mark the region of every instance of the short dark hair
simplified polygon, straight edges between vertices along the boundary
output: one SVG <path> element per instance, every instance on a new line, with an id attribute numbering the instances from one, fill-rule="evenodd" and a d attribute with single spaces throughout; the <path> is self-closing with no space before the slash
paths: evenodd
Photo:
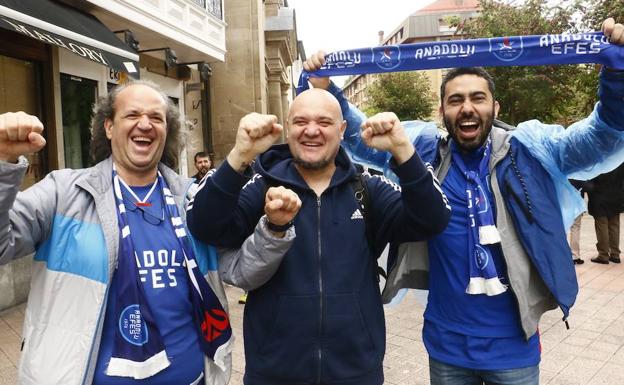
<path id="1" fill-rule="evenodd" d="M 166 113 L 167 135 L 164 150 L 160 162 L 173 169 L 177 168 L 179 153 L 182 141 L 182 125 L 178 108 L 173 102 L 157 84 L 148 80 L 132 80 L 117 86 L 105 96 L 100 98 L 94 106 L 91 124 L 91 134 L 90 153 L 94 162 L 97 163 L 109 157 L 112 153 L 111 141 L 107 138 L 104 124 L 107 119 L 114 120 L 115 112 L 114 107 L 116 98 L 120 92 L 129 87 L 135 85 L 143 85 L 151 88 L 158 92 L 162 97 L 166 104 Z"/>
<path id="2" fill-rule="evenodd" d="M 440 89 L 440 99 L 443 103 L 446 91 L 445 88 L 447 83 L 457 77 L 465 75 L 474 75 L 481 78 L 485 79 L 488 85 L 488 88 L 494 98 L 495 88 L 494 80 L 486 70 L 481 67 L 461 67 L 459 68 L 454 68 L 448 71 L 444 77 L 441 84 Z"/>
<path id="3" fill-rule="evenodd" d="M 207 157 L 212 163 L 212 159 L 209 153 L 205 151 L 198 151 L 194 156 L 194 162 L 196 162 L 198 157 Z"/>

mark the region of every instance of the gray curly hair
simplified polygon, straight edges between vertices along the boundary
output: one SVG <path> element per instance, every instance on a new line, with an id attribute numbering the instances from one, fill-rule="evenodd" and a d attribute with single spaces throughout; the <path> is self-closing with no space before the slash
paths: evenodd
<path id="1" fill-rule="evenodd" d="M 98 102 L 94 105 L 91 126 L 91 133 L 90 154 L 94 162 L 97 163 L 109 157 L 112 153 L 111 141 L 107 138 L 104 124 L 107 119 L 113 119 L 115 114 L 114 103 L 117 96 L 120 92 L 129 87 L 135 85 L 143 85 L 151 88 L 158 92 L 166 102 L 167 106 L 166 116 L 167 134 L 164 150 L 160 161 L 172 169 L 176 169 L 182 140 L 182 126 L 178 108 L 157 84 L 148 80 L 131 80 L 123 84 L 116 86 L 107 96 L 99 98 Z"/>

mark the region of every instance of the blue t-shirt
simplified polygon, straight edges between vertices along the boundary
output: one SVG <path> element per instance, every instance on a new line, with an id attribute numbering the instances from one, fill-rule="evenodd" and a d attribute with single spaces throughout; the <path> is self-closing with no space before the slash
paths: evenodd
<path id="1" fill-rule="evenodd" d="M 122 191 L 132 238 L 136 251 L 139 276 L 143 286 L 147 301 L 158 326 L 171 366 L 148 379 L 136 380 L 124 377 L 107 376 L 105 372 L 112 353 L 115 329 L 118 325 L 115 307 L 117 295 L 114 282 L 110 286 L 103 330 L 93 385 L 138 385 L 192 384 L 204 373 L 204 355 L 198 342 L 198 332 L 193 319 L 189 284 L 182 251 L 169 217 L 163 210 L 162 187 L 158 185 L 147 200 L 151 206 L 137 208 L 135 200 L 122 183 Z M 148 194 L 152 186 L 131 187 L 136 195 L 142 199 Z M 117 278 L 114 274 L 113 281 Z"/>
<path id="2" fill-rule="evenodd" d="M 430 287 L 428 303 L 424 316 L 423 340 L 430 356 L 439 361 L 453 365 L 472 369 L 495 370 L 518 368 L 537 365 L 540 359 L 540 348 L 539 337 L 537 333 L 527 341 L 524 336 L 521 326 L 519 313 L 514 295 L 511 288 L 499 295 L 494 296 L 466 294 L 466 290 L 470 277 L 469 266 L 468 231 L 467 183 L 458 166 L 453 161 L 448 173 L 444 180 L 442 187 L 452 207 L 451 219 L 445 231 L 428 242 L 428 247 L 430 266 Z M 493 261 L 502 284 L 509 284 L 501 247 L 499 243 L 490 246 Z M 477 171 L 481 159 L 482 151 L 477 151 L 463 156 L 467 169 Z M 495 206 L 489 183 L 489 176 L 482 176 L 482 184 L 487 187 L 486 196 L 494 210 Z"/>

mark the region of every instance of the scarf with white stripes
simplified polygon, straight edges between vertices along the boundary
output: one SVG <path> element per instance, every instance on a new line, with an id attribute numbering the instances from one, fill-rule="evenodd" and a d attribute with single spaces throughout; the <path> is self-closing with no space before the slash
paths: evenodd
<path id="1" fill-rule="evenodd" d="M 113 182 L 120 236 L 119 256 L 115 282 L 117 295 L 116 302 L 116 317 L 119 321 L 115 331 L 112 355 L 106 374 L 110 376 L 131 377 L 135 379 L 142 379 L 150 377 L 167 368 L 170 364 L 158 327 L 147 301 L 136 263 L 137 257 L 122 195 L 119 176 L 113 164 Z M 171 222 L 184 255 L 184 263 L 188 276 L 189 290 L 194 311 L 193 317 L 197 327 L 200 345 L 204 353 L 214 361 L 217 350 L 230 342 L 232 334 L 228 316 L 218 298 L 208 284 L 199 269 L 192 246 L 173 196 L 160 172 L 158 172 L 157 181 L 165 201 L 163 207 L 166 216 Z"/>
<path id="2" fill-rule="evenodd" d="M 468 216 L 468 245 L 469 267 L 470 276 L 468 285 L 466 289 L 466 294 L 484 294 L 491 296 L 501 294 L 507 290 L 507 286 L 500 281 L 492 256 L 490 245 L 500 243 L 500 236 L 493 219 L 493 210 L 488 197 L 487 177 L 489 176 L 489 165 L 491 146 L 491 139 L 488 138 L 486 144 L 477 151 L 483 151 L 477 172 L 467 168 L 455 143 L 451 141 L 451 151 L 453 162 L 460 170 L 466 181 L 466 185 Z"/>

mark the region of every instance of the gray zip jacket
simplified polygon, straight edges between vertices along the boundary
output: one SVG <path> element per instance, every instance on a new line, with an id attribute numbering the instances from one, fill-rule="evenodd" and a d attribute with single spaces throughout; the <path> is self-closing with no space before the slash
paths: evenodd
<path id="1" fill-rule="evenodd" d="M 23 192 L 18 191 L 28 166 L 24 157 L 16 165 L 0 161 L 0 265 L 35 252 L 32 274 L 31 287 L 23 328 L 23 348 L 18 374 L 18 383 L 26 385 L 62 384 L 67 385 L 91 384 L 96 364 L 105 313 L 108 288 L 118 258 L 119 234 L 112 185 L 112 162 L 110 158 L 90 168 L 77 170 L 66 169 L 53 171 L 41 181 Z M 293 236 L 273 240 L 266 229 L 259 225 L 240 250 L 221 251 L 227 260 L 250 259 L 251 255 L 239 256 L 263 252 L 271 260 L 278 259 L 289 248 Z M 231 342 L 214 357 L 221 365 L 206 358 L 205 385 L 223 385 L 228 383 L 231 370 Z M 194 180 L 179 175 L 162 164 L 159 168 L 179 206 L 181 216 L 185 215 L 184 205 L 188 203 L 187 191 Z M 217 270 L 201 271 L 227 311 L 227 300 Z M 209 254 L 196 247 L 196 257 L 200 266 L 217 266 L 217 261 L 208 261 Z"/>
<path id="2" fill-rule="evenodd" d="M 557 302 L 537 271 L 523 247 L 513 220 L 505 204 L 498 181 L 496 165 L 509 154 L 511 136 L 501 128 L 493 127 L 490 136 L 492 140 L 492 149 L 489 167 L 492 192 L 494 196 L 496 205 L 496 225 L 501 237 L 501 244 L 511 286 L 516 297 L 521 319 L 521 326 L 527 339 L 536 332 L 541 315 L 545 312 L 557 308 Z M 396 262 L 388 277 L 382 296 L 384 303 L 390 302 L 401 288 L 407 288 L 426 289 L 429 284 L 429 264 L 427 242 L 406 243 L 399 245 Z M 448 142 L 444 141 L 439 147 L 440 161 L 434 172 L 441 184 L 449 170 L 451 162 L 451 155 Z"/>

